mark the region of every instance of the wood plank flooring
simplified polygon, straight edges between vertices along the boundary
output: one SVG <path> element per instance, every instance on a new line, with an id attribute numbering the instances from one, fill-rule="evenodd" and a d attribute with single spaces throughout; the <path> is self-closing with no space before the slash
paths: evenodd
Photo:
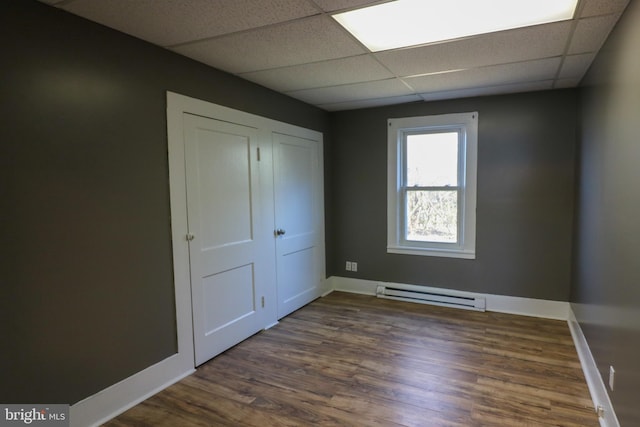
<path id="1" fill-rule="evenodd" d="M 374 297 L 335 292 L 289 315 L 276 326 L 254 336 L 198 368 L 197 372 L 145 401 L 106 424 L 111 427 L 124 426 L 518 426 L 599 426 L 566 322 L 494 313 L 484 313 L 379 299 Z"/>

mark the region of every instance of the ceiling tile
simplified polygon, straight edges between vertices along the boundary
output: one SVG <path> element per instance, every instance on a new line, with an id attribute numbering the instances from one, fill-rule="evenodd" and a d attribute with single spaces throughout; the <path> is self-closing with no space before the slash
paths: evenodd
<path id="1" fill-rule="evenodd" d="M 617 14 L 623 12 L 630 0 L 584 0 L 585 4 L 580 15 L 582 18 L 586 17 L 609 14 Z"/>
<path id="2" fill-rule="evenodd" d="M 289 92 L 287 94 L 293 97 L 312 104 L 325 104 L 387 97 L 409 95 L 413 92 L 403 83 L 398 78 L 370 82 L 304 90 Z"/>
<path id="3" fill-rule="evenodd" d="M 39 0 L 202 62 L 331 111 L 414 101 L 418 99 L 432 100 L 558 88 L 576 87 L 630 0 L 581 0 L 581 19 L 527 27 L 426 45 L 371 54 L 331 17 L 332 13 L 390 1 L 388 0 Z"/>
<path id="4" fill-rule="evenodd" d="M 539 60 L 477 68 L 402 79 L 418 92 L 434 92 L 446 90 L 455 90 L 479 86 L 495 86 L 504 84 L 519 83 L 534 81 L 549 80 L 554 78 L 559 68 L 561 61 L 560 57 Z"/>
<path id="5" fill-rule="evenodd" d="M 400 104 L 422 101 L 422 99 L 417 95 L 408 95 L 406 96 L 379 98 L 356 101 L 350 101 L 338 103 L 324 104 L 318 106 L 328 111 L 341 111 L 346 110 L 366 108 L 389 105 Z"/>
<path id="6" fill-rule="evenodd" d="M 339 85 L 352 83 L 386 79 L 394 77 L 388 70 L 382 66 L 370 55 L 360 55 L 352 57 L 293 66 L 249 73 L 240 74 L 241 77 L 278 91 L 284 92 L 297 90 Z"/>
<path id="7" fill-rule="evenodd" d="M 236 73 L 243 73 L 333 59 L 366 53 L 364 48 L 354 41 L 332 18 L 325 16 L 316 16 L 256 30 L 235 34 L 193 44 L 180 46 L 172 49 L 179 53 L 225 71 Z"/>
<path id="8" fill-rule="evenodd" d="M 579 20 L 570 44 L 569 54 L 576 54 L 594 52 L 598 51 L 605 41 L 618 19 L 620 15 L 606 15 L 601 17 L 588 18 Z"/>
<path id="9" fill-rule="evenodd" d="M 571 21 L 555 23 L 501 32 L 426 46 L 382 52 L 376 54 L 379 60 L 398 76 L 409 76 L 442 71 L 471 68 L 496 64 L 523 61 L 563 55 L 571 28 Z"/>
<path id="10" fill-rule="evenodd" d="M 464 89 L 451 91 L 436 92 L 420 94 L 421 97 L 426 101 L 461 98 L 488 95 L 493 95 L 544 90 L 548 90 L 552 88 L 553 83 L 552 79 L 547 81 L 496 86 Z"/>
<path id="11" fill-rule="evenodd" d="M 91 20 L 162 46 L 169 46 L 193 40 L 197 40 L 256 27 L 282 22 L 292 19 L 313 15 L 319 12 L 311 3 L 294 0 L 236 0 L 232 1 L 210 0 L 77 0 L 62 6 L 63 9 Z"/>
<path id="12" fill-rule="evenodd" d="M 561 70 L 558 78 L 563 79 L 576 78 L 581 79 L 589 68 L 595 57 L 595 54 L 582 54 L 580 55 L 570 55 L 565 57 Z"/>

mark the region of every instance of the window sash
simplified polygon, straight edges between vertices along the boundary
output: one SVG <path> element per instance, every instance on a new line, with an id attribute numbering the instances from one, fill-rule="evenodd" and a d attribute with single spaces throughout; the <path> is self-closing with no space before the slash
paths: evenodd
<path id="1" fill-rule="evenodd" d="M 458 248 L 462 246 L 461 240 L 464 221 L 464 192 L 462 187 L 457 186 L 455 187 L 404 187 L 400 189 L 402 202 L 400 206 L 402 221 L 400 225 L 401 239 L 401 244 L 406 244 L 413 245 L 417 244 L 422 245 L 426 244 L 430 245 L 442 245 L 445 247 Z M 456 192 L 456 224 L 455 241 L 451 242 L 447 242 L 435 240 L 421 240 L 409 238 L 410 230 L 410 221 L 408 209 L 409 203 L 409 193 L 413 192 Z"/>
<path id="2" fill-rule="evenodd" d="M 446 125 L 435 127 L 430 127 L 402 132 L 401 142 L 402 146 L 402 157 L 401 164 L 402 172 L 400 176 L 399 191 L 401 195 L 399 218 L 402 218 L 400 225 L 400 245 L 425 245 L 455 249 L 464 246 L 462 241 L 464 221 L 464 196 L 465 180 L 466 134 L 465 127 Z M 458 133 L 457 180 L 458 185 L 434 186 L 408 186 L 408 137 L 414 135 L 437 134 L 443 133 Z M 408 195 L 409 191 L 457 191 L 456 218 L 456 238 L 454 242 L 446 242 L 431 240 L 415 240 L 409 238 Z"/>
<path id="3" fill-rule="evenodd" d="M 476 225 L 476 217 L 478 118 L 478 112 L 470 112 L 416 117 L 394 118 L 388 120 L 388 171 L 387 175 L 388 187 L 387 220 L 387 253 L 475 259 Z M 457 132 L 459 136 L 458 157 L 458 185 L 422 185 L 407 185 L 406 158 L 407 153 L 406 140 L 408 135 L 431 133 L 446 133 Z M 412 191 L 456 191 L 458 195 L 457 200 L 457 243 L 424 241 L 422 236 L 434 236 L 437 241 L 439 237 L 436 233 L 429 234 L 429 220 L 413 218 L 412 235 L 408 237 L 406 229 L 408 223 L 406 219 L 407 197 Z M 411 208 L 415 208 L 417 202 L 414 198 Z M 417 240 L 406 240 L 417 237 Z"/>
<path id="4" fill-rule="evenodd" d="M 409 186 L 409 149 L 409 138 L 416 136 L 430 136 L 442 134 L 457 134 L 457 144 L 456 181 L 455 183 L 449 183 L 448 186 L 457 186 L 462 183 L 461 179 L 465 176 L 460 174 L 461 170 L 460 165 L 464 160 L 465 154 L 462 150 L 464 149 L 464 139 L 465 135 L 464 128 L 457 126 L 442 126 L 435 128 L 428 128 L 411 130 L 402 132 L 402 167 L 403 171 L 402 178 L 402 186 Z"/>

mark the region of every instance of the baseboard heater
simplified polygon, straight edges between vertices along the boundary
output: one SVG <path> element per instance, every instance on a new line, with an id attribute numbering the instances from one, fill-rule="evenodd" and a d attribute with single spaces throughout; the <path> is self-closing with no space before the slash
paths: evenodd
<path id="1" fill-rule="evenodd" d="M 381 298 L 435 305 L 481 311 L 485 311 L 486 307 L 486 303 L 485 298 L 463 293 L 454 292 L 450 293 L 445 290 L 429 288 L 413 285 L 390 285 L 386 284 L 377 286 L 376 297 Z"/>

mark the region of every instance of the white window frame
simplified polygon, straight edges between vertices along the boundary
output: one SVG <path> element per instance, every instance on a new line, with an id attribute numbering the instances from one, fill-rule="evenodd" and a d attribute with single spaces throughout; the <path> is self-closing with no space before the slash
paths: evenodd
<path id="1" fill-rule="evenodd" d="M 402 118 L 393 118 L 388 120 L 388 164 L 387 249 L 388 253 L 475 259 L 476 221 L 476 196 L 478 117 L 478 112 L 449 114 Z M 412 241 L 406 239 L 405 199 L 406 195 L 405 148 L 407 135 L 419 133 L 434 133 L 447 131 L 459 132 L 459 180 L 457 189 L 459 194 L 458 203 L 458 242 L 452 243 Z"/>

